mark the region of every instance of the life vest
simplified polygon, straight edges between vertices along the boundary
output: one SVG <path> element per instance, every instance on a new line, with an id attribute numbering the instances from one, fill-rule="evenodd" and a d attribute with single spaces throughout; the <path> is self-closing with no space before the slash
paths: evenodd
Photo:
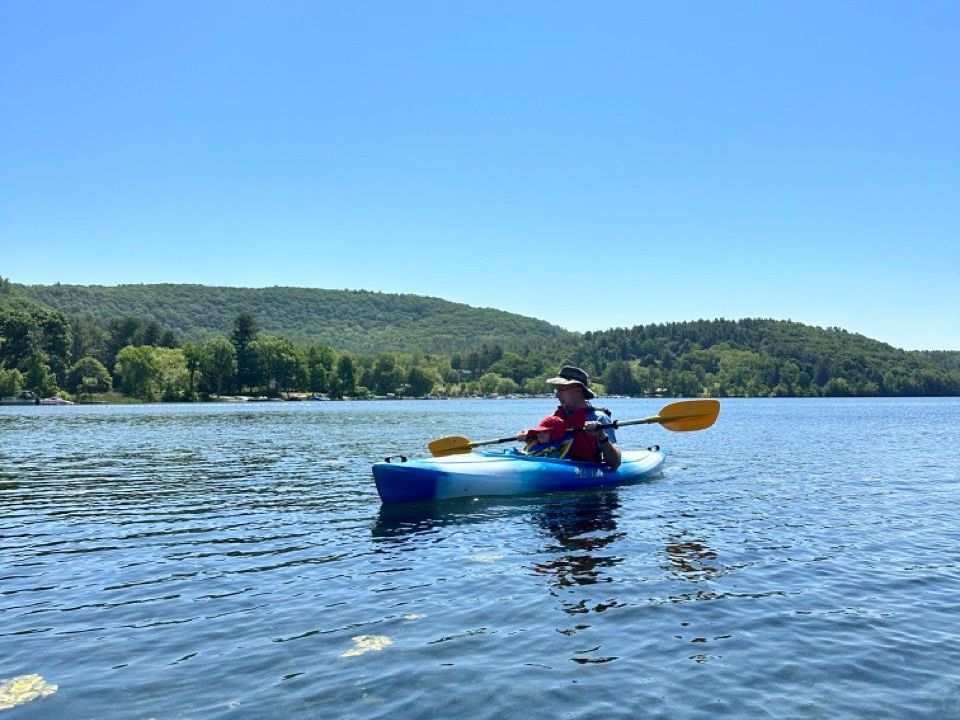
<path id="1" fill-rule="evenodd" d="M 560 458 L 564 458 L 568 453 L 573 442 L 573 434 L 569 433 L 560 440 L 552 442 L 542 443 L 537 442 L 536 439 L 529 441 L 521 451 L 524 455 L 530 455 L 539 457 Z"/>
<path id="2" fill-rule="evenodd" d="M 604 408 L 596 408 L 590 406 L 568 410 L 561 405 L 554 414 L 564 419 L 568 428 L 573 428 L 572 441 L 565 455 L 569 459 L 585 461 L 600 462 L 600 450 L 596 439 L 590 434 L 579 430 L 587 421 L 605 421 L 601 414 L 606 415 L 606 419 L 610 419 L 610 411 Z"/>

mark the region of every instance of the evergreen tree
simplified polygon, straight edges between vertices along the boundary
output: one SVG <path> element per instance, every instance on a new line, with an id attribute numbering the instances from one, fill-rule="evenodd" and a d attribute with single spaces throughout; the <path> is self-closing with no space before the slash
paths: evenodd
<path id="1" fill-rule="evenodd" d="M 237 316 L 231 340 L 235 350 L 237 367 L 236 374 L 236 390 L 241 393 L 245 387 L 252 388 L 257 380 L 257 355 L 255 349 L 251 345 L 258 335 L 258 328 L 254 319 L 250 313 L 244 312 Z"/>
<path id="2" fill-rule="evenodd" d="M 602 377 L 603 384 L 608 392 L 612 394 L 629 395 L 634 395 L 639 394 L 640 388 L 634 377 L 629 364 L 626 362 L 617 360 L 608 365 Z"/>
<path id="3" fill-rule="evenodd" d="M 337 388 L 340 394 L 349 396 L 354 394 L 356 387 L 356 374 L 355 365 L 352 357 L 348 354 L 342 354 L 338 360 L 336 372 Z"/>

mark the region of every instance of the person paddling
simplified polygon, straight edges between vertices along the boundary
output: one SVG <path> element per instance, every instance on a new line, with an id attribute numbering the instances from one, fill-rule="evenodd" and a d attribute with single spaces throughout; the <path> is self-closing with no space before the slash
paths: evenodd
<path id="1" fill-rule="evenodd" d="M 580 368 L 568 365 L 561 368 L 558 375 L 547 380 L 547 384 L 554 386 L 555 395 L 560 404 L 554 413 L 541 421 L 536 428 L 520 431 L 516 437 L 521 442 L 541 441 L 544 428 L 554 428 L 556 421 L 547 418 L 556 417 L 562 418 L 567 429 L 572 430 L 565 457 L 569 459 L 602 463 L 614 470 L 620 466 L 622 457 L 608 412 L 593 407 L 588 401 L 596 397 L 590 389 L 588 374 Z M 550 437 L 550 442 L 556 442 L 556 438 Z"/>

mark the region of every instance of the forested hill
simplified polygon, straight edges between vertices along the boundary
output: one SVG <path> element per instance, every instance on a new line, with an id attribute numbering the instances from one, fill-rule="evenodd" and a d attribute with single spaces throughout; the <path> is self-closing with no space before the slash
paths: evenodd
<path id="1" fill-rule="evenodd" d="M 789 321 L 765 319 L 724 320 L 720 319 L 640 326 L 585 333 L 575 359 L 586 367 L 603 368 L 607 390 L 627 394 L 649 394 L 653 388 L 664 387 L 676 395 L 860 395 L 955 395 L 960 393 L 960 352 L 936 351 L 906 351 L 840 328 L 820 328 Z"/>
<path id="2" fill-rule="evenodd" d="M 921 355 L 942 369 L 960 372 L 960 351 L 922 351 Z"/>
<path id="3" fill-rule="evenodd" d="M 148 389 L 124 390 L 135 396 L 179 398 L 229 388 L 266 394 L 297 390 L 334 394 L 484 395 L 544 392 L 544 381 L 562 363 L 571 361 L 587 369 L 605 394 L 683 396 L 875 396 L 960 395 L 960 353 L 941 351 L 909 352 L 839 328 L 822 328 L 773 319 L 710 320 L 639 326 L 576 334 L 531 318 L 412 295 L 288 288 L 244 289 L 181 285 L 71 286 L 18 286 L 0 277 L 0 392 L 11 395 L 23 388 L 46 394 L 58 387 L 74 391 L 76 378 L 101 377 L 101 385 L 132 383 L 134 354 L 155 375 Z M 159 389 L 161 378 L 178 379 Z"/>
<path id="4" fill-rule="evenodd" d="M 546 322 L 494 309 L 479 308 L 423 296 L 362 291 L 313 289 L 287 287 L 239 288 L 178 284 L 91 286 L 57 284 L 53 285 L 13 285 L 19 294 L 72 317 L 88 315 L 101 324 L 127 317 L 153 322 L 190 340 L 203 340 L 215 334 L 229 335 L 239 314 L 251 313 L 263 332 L 284 336 L 297 343 L 321 343 L 350 352 L 448 352 L 472 350 L 486 344 L 516 350 L 572 342 L 574 334 Z"/>

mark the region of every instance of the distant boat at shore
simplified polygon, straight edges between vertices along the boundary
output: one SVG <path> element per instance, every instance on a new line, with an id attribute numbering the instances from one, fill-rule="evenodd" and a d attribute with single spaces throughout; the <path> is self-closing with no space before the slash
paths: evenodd
<path id="1" fill-rule="evenodd" d="M 23 405 L 74 405 L 74 402 L 58 396 L 54 396 L 47 398 L 41 398 L 29 391 L 22 391 L 17 395 L 0 398 L 0 404 L 5 406 L 12 405 L 22 406 Z"/>
<path id="2" fill-rule="evenodd" d="M 23 391 L 15 396 L 9 396 L 0 398 L 0 405 L 37 405 L 41 403 L 40 398 L 36 396 L 30 391 Z"/>
<path id="3" fill-rule="evenodd" d="M 74 405 L 74 402 L 63 398 L 58 396 L 55 396 L 38 400 L 40 405 Z"/>

